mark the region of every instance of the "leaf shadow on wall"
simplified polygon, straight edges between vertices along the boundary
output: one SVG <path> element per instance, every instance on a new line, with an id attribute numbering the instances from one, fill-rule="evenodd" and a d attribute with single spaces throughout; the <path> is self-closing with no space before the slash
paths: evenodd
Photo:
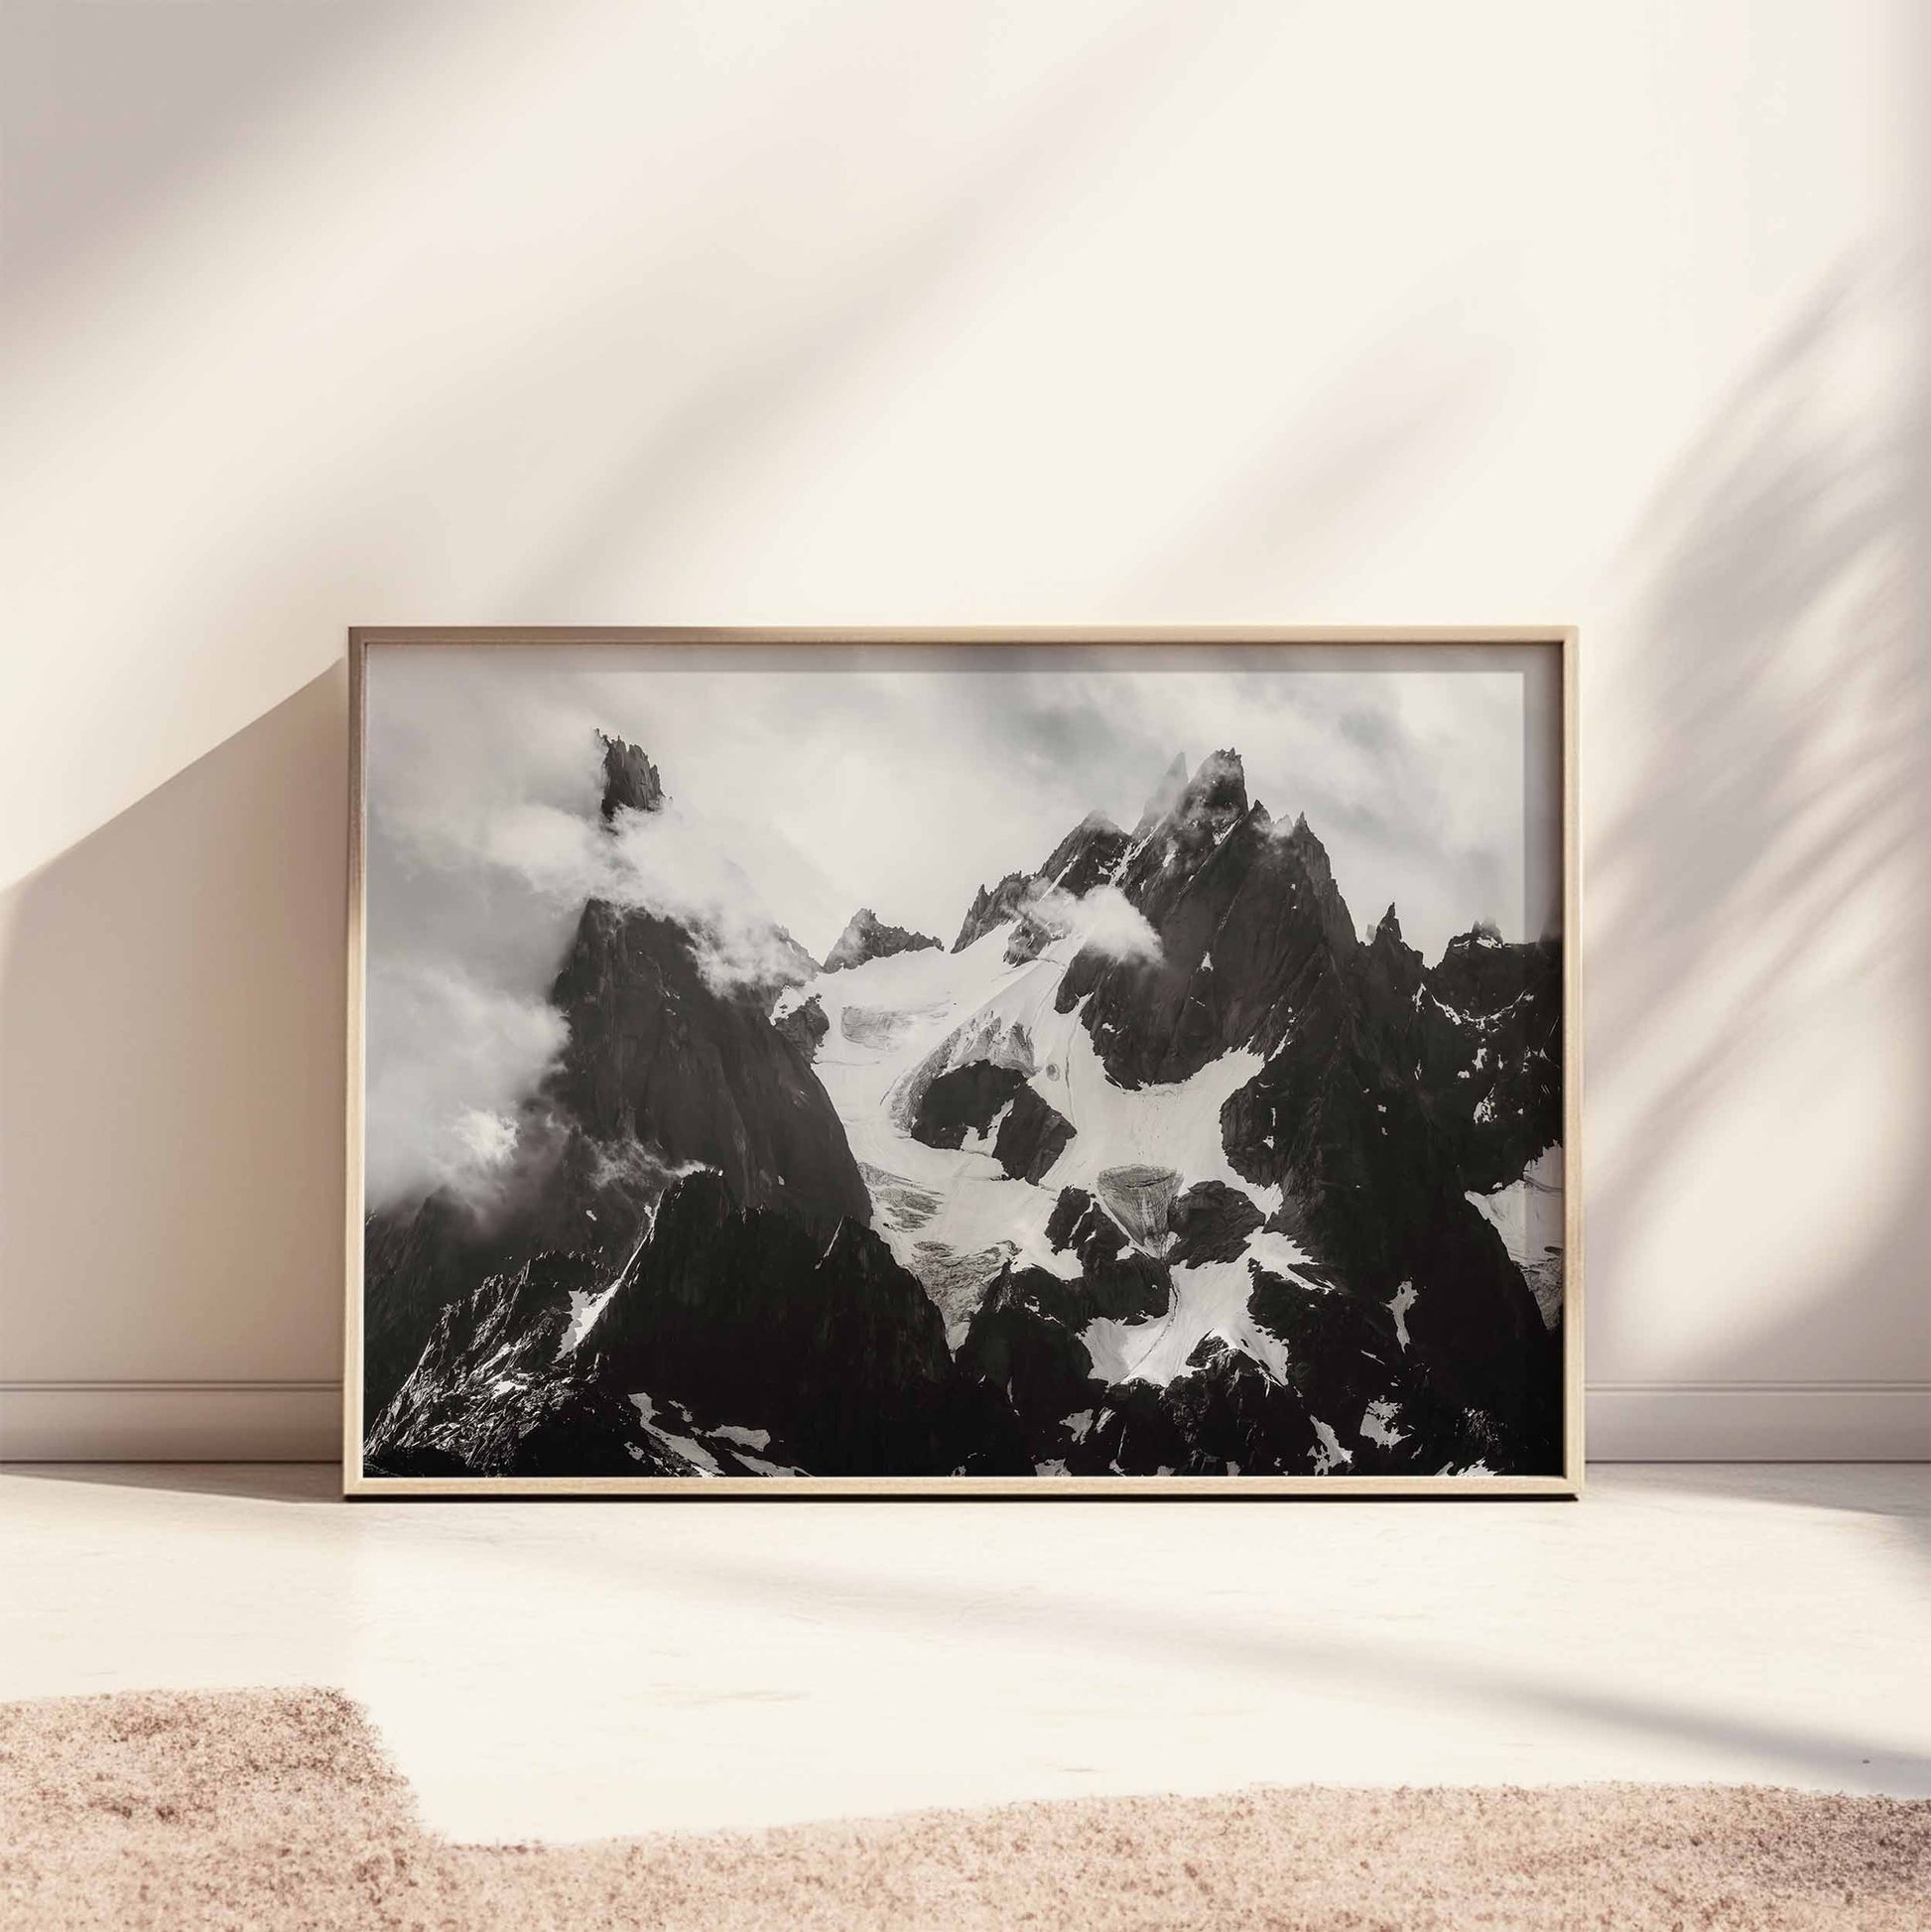
<path id="1" fill-rule="evenodd" d="M 1852 264 L 1811 301 L 1685 458 L 1622 566 L 1643 588 L 1612 668 L 1593 677 L 1584 637 L 1584 786 L 1594 760 L 1608 764 L 1619 808 L 1586 829 L 1592 1144 L 1588 1162 L 1592 1351 L 1680 1379 L 1830 1386 L 1896 1405 L 1916 1399 L 1931 1452 L 1931 1339 L 1924 1308 L 1931 1228 L 1923 1177 L 1931 1157 L 1931 763 L 1927 763 L 1927 615 L 1922 558 L 1931 523 L 1923 394 L 1909 393 L 1923 312 L 1922 268 Z M 1855 1378 L 1871 1334 L 1910 1339 L 1887 1389 Z M 1718 1327 L 1707 1306 L 1759 1311 Z"/>
<path id="2" fill-rule="evenodd" d="M 0 897 L 0 1381 L 299 1378 L 335 1370 L 341 1310 L 346 796 L 345 675 L 341 666 L 323 674 Z"/>

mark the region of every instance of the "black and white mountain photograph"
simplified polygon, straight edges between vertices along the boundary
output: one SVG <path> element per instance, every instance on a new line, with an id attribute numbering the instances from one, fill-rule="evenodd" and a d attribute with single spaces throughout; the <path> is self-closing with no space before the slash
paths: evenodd
<path id="1" fill-rule="evenodd" d="M 361 1475 L 366 1479 L 1001 1479 L 1526 1477 L 1562 1472 L 1565 1316 L 1559 666 L 1552 647 L 475 645 L 374 646 L 366 664 Z"/>

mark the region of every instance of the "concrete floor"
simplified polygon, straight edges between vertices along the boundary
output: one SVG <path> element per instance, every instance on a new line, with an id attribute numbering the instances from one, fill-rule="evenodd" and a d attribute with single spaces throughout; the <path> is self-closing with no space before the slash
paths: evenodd
<path id="1" fill-rule="evenodd" d="M 371 1709 L 436 1827 L 464 1838 L 573 1838 L 1096 1793 L 1226 1790 L 1248 1784 L 1717 1779 L 1931 1796 L 1931 1468 L 1915 1466 L 1599 1468 L 1583 1503 L 338 1503 L 328 1468 L 36 1467 L 0 1472 L 0 1699 L 163 1686 L 340 1685 Z"/>

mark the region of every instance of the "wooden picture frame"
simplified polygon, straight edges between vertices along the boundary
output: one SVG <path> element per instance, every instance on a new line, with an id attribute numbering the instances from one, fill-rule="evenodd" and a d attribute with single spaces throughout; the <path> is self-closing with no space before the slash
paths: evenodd
<path id="1" fill-rule="evenodd" d="M 352 1498 L 430 1496 L 883 1497 L 1409 1496 L 1573 1497 L 1581 1493 L 1584 1465 L 1582 1147 L 1581 896 L 1577 754 L 1577 631 L 1570 626 L 1478 628 L 1039 628 L 1035 629 L 358 628 L 349 632 L 350 805 L 347 928 L 347 1164 L 343 1444 L 345 1495 Z M 802 666 L 833 656 L 847 664 L 868 653 L 934 654 L 935 667 L 961 653 L 1009 651 L 1102 653 L 1112 662 L 1171 652 L 1177 665 L 1262 650 L 1299 654 L 1299 663 L 1366 664 L 1413 652 L 1416 667 L 1461 666 L 1492 653 L 1498 665 L 1531 654 L 1560 680 L 1543 776 L 1559 821 L 1560 989 L 1561 1216 L 1558 1467 L 1501 1473 L 1018 1474 L 739 1474 L 694 1475 L 390 1473 L 365 1461 L 365 1246 L 371 1224 L 365 1190 L 369 943 L 369 709 L 372 659 L 393 653 L 480 653 L 487 664 L 505 653 L 611 649 L 688 653 L 784 654 Z M 674 789 L 672 748 L 648 746 Z M 737 1428 L 732 1441 L 770 1432 Z M 606 788 L 603 818 L 616 824 Z"/>

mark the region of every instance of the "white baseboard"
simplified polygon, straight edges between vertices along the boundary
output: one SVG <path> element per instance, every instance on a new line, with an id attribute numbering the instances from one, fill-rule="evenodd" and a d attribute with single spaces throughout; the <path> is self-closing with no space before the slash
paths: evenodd
<path id="1" fill-rule="evenodd" d="M 1931 1462 L 1931 1382 L 1806 1383 L 1732 1382 L 1728 1383 L 1592 1383 L 1588 1392 L 1586 1447 L 1592 1462 L 1855 1461 Z"/>
<path id="2" fill-rule="evenodd" d="M 339 1384 L 331 1381 L 0 1382 L 0 1462 L 330 1462 L 339 1454 Z M 1587 1452 L 1593 1462 L 1931 1461 L 1931 1383 L 1602 1383 L 1589 1388 Z"/>
<path id="3" fill-rule="evenodd" d="M 0 1462 L 333 1462 L 339 1458 L 341 1388 L 337 1381 L 61 1381 L 0 1383 Z"/>

